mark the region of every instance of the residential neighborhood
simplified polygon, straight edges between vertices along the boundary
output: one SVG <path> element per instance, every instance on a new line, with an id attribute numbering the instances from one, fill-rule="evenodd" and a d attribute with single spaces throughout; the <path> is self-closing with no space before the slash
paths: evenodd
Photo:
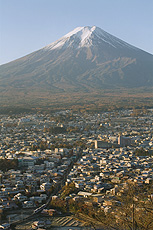
<path id="1" fill-rule="evenodd" d="M 14 221 L 22 220 L 30 214 L 32 215 L 38 208 L 45 204 L 49 204 L 50 200 L 55 200 L 62 197 L 65 201 L 72 200 L 75 202 L 84 202 L 88 205 L 92 203 L 96 204 L 99 210 L 103 210 L 106 215 L 111 210 L 113 202 L 111 197 L 118 196 L 122 196 L 126 190 L 129 183 L 137 184 L 139 187 L 148 186 L 153 186 L 153 109 L 133 110 L 135 109 L 128 110 L 124 109 L 117 111 L 110 111 L 98 113 L 76 112 L 69 110 L 57 112 L 50 114 L 38 114 L 0 115 L 0 218 L 0 223 L 2 227 L 5 223 L 10 224 Z M 75 190 L 64 197 L 62 191 L 63 186 L 68 186 L 74 184 Z M 46 208 L 51 209 L 50 205 Z"/>

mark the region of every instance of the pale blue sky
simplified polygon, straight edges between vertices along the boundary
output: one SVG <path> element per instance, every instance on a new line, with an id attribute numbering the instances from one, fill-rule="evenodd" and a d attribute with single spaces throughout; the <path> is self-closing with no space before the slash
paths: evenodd
<path id="1" fill-rule="evenodd" d="M 95 25 L 123 40 L 135 46 L 153 54 L 153 0 L 0 0 L 0 64 L 9 62 L 41 48 L 49 44 L 58 39 L 75 28 L 81 26 L 91 26 Z"/>

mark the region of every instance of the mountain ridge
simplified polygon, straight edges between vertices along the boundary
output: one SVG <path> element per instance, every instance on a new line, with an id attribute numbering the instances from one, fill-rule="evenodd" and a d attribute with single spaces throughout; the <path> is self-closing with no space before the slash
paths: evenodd
<path id="1" fill-rule="evenodd" d="M 122 88 L 126 88 L 153 87 L 153 55 L 139 49 L 123 41 L 95 26 L 91 27 L 78 27 L 61 38 L 54 42 L 30 54 L 11 62 L 0 66 L 0 98 L 3 103 L 9 100 L 12 100 L 11 95 L 16 95 L 15 99 L 19 96 L 21 101 L 26 102 L 28 96 L 28 101 L 36 101 L 38 106 L 38 101 L 39 97 L 37 93 L 39 92 L 46 98 L 50 98 L 54 95 L 61 93 L 69 93 L 73 96 L 74 92 L 82 93 L 86 92 L 90 93 L 105 89 L 109 89 L 113 90 Z"/>

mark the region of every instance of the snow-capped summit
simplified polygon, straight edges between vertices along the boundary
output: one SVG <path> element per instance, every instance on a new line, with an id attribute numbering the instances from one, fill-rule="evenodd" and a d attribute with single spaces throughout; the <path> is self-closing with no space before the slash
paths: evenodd
<path id="1" fill-rule="evenodd" d="M 114 48 L 123 47 L 127 46 L 130 48 L 136 48 L 132 46 L 110 34 L 106 32 L 98 27 L 94 26 L 90 27 L 91 26 L 86 26 L 84 27 L 78 27 L 73 30 L 65 35 L 61 38 L 45 47 L 43 48 L 52 50 L 54 49 L 61 48 L 65 48 L 72 47 L 77 49 L 83 47 L 88 47 L 101 43 L 105 43 Z"/>
<path id="2" fill-rule="evenodd" d="M 61 38 L 45 47 L 47 49 L 53 50 L 54 49 L 63 47 L 66 48 L 69 46 L 73 46 L 73 47 L 77 48 L 85 46 L 86 46 L 90 47 L 88 46 L 92 45 L 92 41 L 91 36 L 96 27 L 77 27 L 72 31 L 68 33 Z"/>

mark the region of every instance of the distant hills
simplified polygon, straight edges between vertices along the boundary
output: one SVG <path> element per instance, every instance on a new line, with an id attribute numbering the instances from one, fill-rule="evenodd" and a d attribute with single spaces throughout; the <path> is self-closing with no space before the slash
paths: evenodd
<path id="1" fill-rule="evenodd" d="M 72 104 L 79 100 L 81 104 L 82 97 L 84 98 L 90 96 L 92 101 L 92 94 L 101 97 L 101 93 L 106 91 L 110 93 L 115 92 L 128 92 L 128 91 L 132 92 L 132 89 L 144 89 L 145 93 L 147 88 L 151 92 L 153 85 L 153 55 L 143 51 L 117 38 L 97 27 L 93 26 L 94 27 L 78 27 L 58 40 L 43 48 L 19 59 L 0 66 L 0 105 L 4 106 L 9 105 L 17 105 L 38 107 L 50 105 L 56 105 L 60 103 Z"/>

